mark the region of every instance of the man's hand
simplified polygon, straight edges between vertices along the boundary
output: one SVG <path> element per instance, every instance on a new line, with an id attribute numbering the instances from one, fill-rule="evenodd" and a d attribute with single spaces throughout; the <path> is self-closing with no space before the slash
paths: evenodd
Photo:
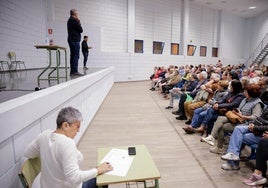
<path id="1" fill-rule="evenodd" d="M 262 134 L 264 135 L 261 135 L 265 138 L 268 138 L 268 131 L 264 131 L 266 132 Z"/>
<path id="2" fill-rule="evenodd" d="M 251 122 L 248 126 L 249 131 L 253 132 L 253 129 L 255 125 L 252 123 Z"/>
<path id="3" fill-rule="evenodd" d="M 213 106 L 214 111 L 215 110 L 218 110 L 218 104 L 216 102 Z"/>

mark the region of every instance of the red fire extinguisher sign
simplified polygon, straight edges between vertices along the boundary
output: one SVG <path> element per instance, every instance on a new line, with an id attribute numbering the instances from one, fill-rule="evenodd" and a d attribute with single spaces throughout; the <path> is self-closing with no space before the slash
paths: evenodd
<path id="1" fill-rule="evenodd" d="M 52 29 L 48 29 L 48 34 L 52 35 L 50 34 L 52 34 Z"/>

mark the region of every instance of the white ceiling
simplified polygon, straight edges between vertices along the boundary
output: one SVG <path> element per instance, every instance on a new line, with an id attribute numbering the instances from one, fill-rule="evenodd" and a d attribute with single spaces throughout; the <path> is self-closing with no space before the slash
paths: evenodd
<path id="1" fill-rule="evenodd" d="M 254 17 L 260 14 L 265 11 L 268 11 L 268 0 L 190 0 L 190 1 L 198 4 L 215 9 L 223 10 L 223 11 L 232 13 L 232 14 L 245 18 L 249 18 Z M 253 9 L 247 9 L 252 6 L 254 6 L 257 8 Z"/>

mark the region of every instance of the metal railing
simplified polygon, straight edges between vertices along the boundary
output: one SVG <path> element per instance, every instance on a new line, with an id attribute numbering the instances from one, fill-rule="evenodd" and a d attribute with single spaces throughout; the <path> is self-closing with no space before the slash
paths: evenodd
<path id="1" fill-rule="evenodd" d="M 266 45 L 267 43 L 268 45 L 268 33 L 266 33 L 266 34 L 259 44 L 253 52 L 248 59 L 245 64 L 247 66 L 251 66 L 253 64 L 257 57 L 262 51 Z"/>

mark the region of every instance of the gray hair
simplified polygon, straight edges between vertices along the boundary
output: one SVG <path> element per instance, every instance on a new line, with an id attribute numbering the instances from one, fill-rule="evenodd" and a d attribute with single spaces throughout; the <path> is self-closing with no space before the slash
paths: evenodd
<path id="1" fill-rule="evenodd" d="M 207 79 L 208 75 L 206 71 L 203 71 L 199 73 L 204 77 L 202 78 Z"/>
<path id="2" fill-rule="evenodd" d="M 72 107 L 66 107 L 62 109 L 61 109 L 57 117 L 56 124 L 57 122 L 57 128 L 60 128 L 64 122 L 66 122 L 70 124 L 71 124 L 77 121 L 81 122 L 83 120 L 81 112 L 78 112 L 80 111 Z"/>
<path id="3" fill-rule="evenodd" d="M 70 12 L 70 16 L 76 15 L 75 14 L 77 11 L 77 9 L 71 9 Z"/>
<path id="4" fill-rule="evenodd" d="M 216 73 L 212 73 L 210 78 L 212 78 L 214 80 L 218 80 L 219 82 L 220 78 L 220 75 Z"/>

